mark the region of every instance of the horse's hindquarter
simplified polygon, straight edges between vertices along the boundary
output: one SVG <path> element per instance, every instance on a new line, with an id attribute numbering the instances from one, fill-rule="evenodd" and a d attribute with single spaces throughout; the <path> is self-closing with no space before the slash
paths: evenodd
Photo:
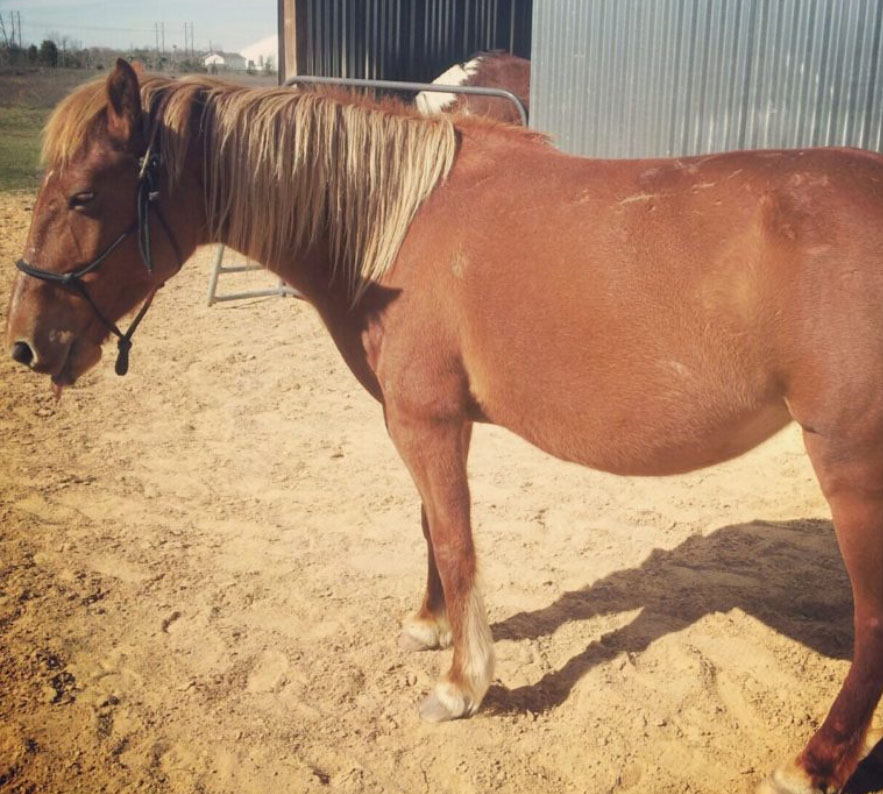
<path id="1" fill-rule="evenodd" d="M 508 171 L 455 172 L 415 231 L 411 252 L 424 259 L 415 278 L 433 279 L 432 292 L 450 291 L 443 304 L 456 325 L 449 342 L 456 345 L 472 397 L 487 420 L 507 427 L 555 455 L 605 470 L 636 474 L 668 474 L 708 465 L 747 451 L 785 425 L 790 419 L 786 404 L 792 377 L 804 377 L 815 363 L 813 341 L 824 317 L 839 314 L 838 297 L 825 287 L 850 262 L 871 302 L 883 295 L 878 263 L 861 261 L 843 184 L 856 176 L 828 173 L 856 166 L 850 153 L 792 154 L 746 153 L 680 161 L 592 162 L 529 148 L 507 159 Z M 871 314 L 849 317 L 859 335 L 881 331 L 880 299 Z M 873 342 L 883 352 L 883 332 Z M 880 224 L 872 239 L 881 240 Z"/>

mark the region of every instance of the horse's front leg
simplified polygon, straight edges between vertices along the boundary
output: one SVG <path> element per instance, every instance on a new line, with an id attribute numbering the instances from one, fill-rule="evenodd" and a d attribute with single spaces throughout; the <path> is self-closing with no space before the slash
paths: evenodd
<path id="1" fill-rule="evenodd" d="M 389 405 L 387 411 L 387 422 L 390 434 L 412 475 L 423 500 L 425 533 L 428 539 L 430 561 L 426 599 L 419 615 L 421 628 L 430 628 L 442 639 L 441 627 L 449 625 L 454 650 L 451 667 L 421 705 L 420 714 L 427 721 L 441 721 L 470 715 L 477 709 L 488 688 L 493 672 L 492 640 L 482 600 L 476 584 L 476 563 L 470 520 L 470 500 L 466 470 L 470 424 L 461 418 L 425 418 L 416 413 Z M 446 614 L 445 623 L 438 619 Z"/>
<path id="2" fill-rule="evenodd" d="M 830 505 L 838 541 L 852 585 L 854 602 L 854 648 L 852 664 L 842 687 L 823 724 L 796 760 L 777 771 L 760 789 L 761 794 L 815 794 L 840 791 L 854 772 L 858 763 L 880 737 L 879 731 L 868 730 L 883 689 L 883 460 L 880 443 L 864 444 L 855 449 L 807 435 L 807 447 Z"/>
<path id="3" fill-rule="evenodd" d="M 425 505 L 421 505 L 421 522 L 423 533 L 427 546 L 427 576 L 426 589 L 420 608 L 405 620 L 399 642 L 401 648 L 407 651 L 417 651 L 446 648 L 451 644 L 452 637 L 450 624 L 448 620 L 443 588 L 434 554 L 429 526 L 429 522 Z"/>
<path id="4" fill-rule="evenodd" d="M 420 608 L 404 621 L 399 643 L 405 651 L 419 651 L 450 647 L 452 639 L 451 627 L 448 619 L 443 587 L 434 554 L 426 506 L 421 504 L 421 526 L 427 546 L 427 576 L 425 593 Z M 462 450 L 465 468 L 471 436 L 471 422 L 464 426 Z"/>

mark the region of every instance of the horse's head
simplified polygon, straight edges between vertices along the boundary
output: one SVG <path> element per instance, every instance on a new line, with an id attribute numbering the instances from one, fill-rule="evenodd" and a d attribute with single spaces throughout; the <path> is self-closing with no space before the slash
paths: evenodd
<path id="1" fill-rule="evenodd" d="M 92 83 L 77 90 L 58 107 L 47 125 L 44 154 L 47 170 L 38 194 L 23 257 L 12 292 L 7 321 L 6 342 L 12 358 L 37 372 L 49 374 L 57 387 L 70 384 L 100 360 L 102 343 L 111 332 L 121 338 L 118 371 L 125 368 L 125 353 L 130 341 L 116 326 L 117 320 L 147 298 L 148 302 L 156 288 L 179 267 L 175 241 L 163 216 L 150 205 L 155 198 L 158 164 L 149 151 L 152 133 L 143 120 L 138 76 L 129 64 L 119 59 L 105 86 Z"/>

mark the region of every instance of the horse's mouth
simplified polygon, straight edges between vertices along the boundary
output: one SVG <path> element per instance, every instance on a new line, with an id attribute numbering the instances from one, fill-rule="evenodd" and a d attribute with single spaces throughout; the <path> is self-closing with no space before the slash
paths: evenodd
<path id="1" fill-rule="evenodd" d="M 73 360 L 72 352 L 74 345 L 72 342 L 65 350 L 61 365 L 50 377 L 51 382 L 57 399 L 60 399 L 64 387 L 71 385 L 75 382 L 76 378 L 73 372 L 72 364 Z"/>
<path id="2" fill-rule="evenodd" d="M 61 363 L 51 375 L 51 381 L 57 396 L 60 396 L 62 389 L 75 383 L 77 379 L 97 363 L 101 356 L 101 345 L 94 345 L 78 340 L 73 340 L 64 351 Z"/>
<path id="3" fill-rule="evenodd" d="M 75 382 L 76 378 L 70 371 L 68 360 L 60 372 L 51 376 L 51 381 L 55 387 L 61 388 L 62 387 L 71 385 Z"/>

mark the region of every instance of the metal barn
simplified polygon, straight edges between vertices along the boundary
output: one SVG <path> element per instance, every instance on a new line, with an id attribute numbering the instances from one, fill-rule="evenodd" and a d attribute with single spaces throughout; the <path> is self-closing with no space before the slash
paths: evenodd
<path id="1" fill-rule="evenodd" d="M 735 149 L 835 145 L 848 145 L 877 150 L 883 148 L 883 62 L 881 58 L 882 0 L 537 0 L 533 7 L 531 125 L 552 132 L 558 145 L 571 152 L 604 157 L 671 156 Z"/>

